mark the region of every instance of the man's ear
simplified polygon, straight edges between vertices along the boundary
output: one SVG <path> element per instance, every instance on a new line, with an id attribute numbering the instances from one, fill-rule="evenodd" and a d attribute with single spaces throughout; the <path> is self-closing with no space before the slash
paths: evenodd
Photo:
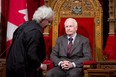
<path id="1" fill-rule="evenodd" d="M 76 32 L 78 29 L 78 27 L 76 27 Z"/>

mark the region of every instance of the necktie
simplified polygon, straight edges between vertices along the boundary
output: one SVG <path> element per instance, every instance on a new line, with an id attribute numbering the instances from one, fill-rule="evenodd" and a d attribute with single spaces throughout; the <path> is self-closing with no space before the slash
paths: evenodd
<path id="1" fill-rule="evenodd" d="M 69 39 L 69 43 L 67 49 L 67 55 L 69 58 L 70 54 L 72 45 L 72 42 L 73 38 L 71 36 Z"/>

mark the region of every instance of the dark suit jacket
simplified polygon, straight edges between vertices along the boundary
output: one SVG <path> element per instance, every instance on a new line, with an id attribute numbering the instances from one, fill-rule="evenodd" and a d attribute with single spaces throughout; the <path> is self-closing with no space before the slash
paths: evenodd
<path id="1" fill-rule="evenodd" d="M 56 67 L 57 66 L 59 62 L 64 60 L 68 60 L 75 63 L 76 65 L 76 67 L 82 67 L 82 64 L 84 61 L 92 59 L 91 52 L 91 51 L 88 38 L 85 37 L 81 35 L 77 34 L 76 38 L 75 39 L 74 43 L 72 47 L 72 50 L 69 58 L 67 55 L 67 50 L 68 40 L 67 35 L 60 36 L 57 40 L 56 43 L 55 47 L 54 47 L 52 52 L 51 55 L 51 59 L 54 63 Z"/>
<path id="2" fill-rule="evenodd" d="M 40 67 L 40 65 L 44 59 L 45 57 L 45 45 L 41 26 L 34 21 L 31 21 L 27 22 L 22 25 L 14 32 L 13 37 L 13 41 L 9 51 L 8 57 L 7 58 L 6 67 L 7 73 L 6 71 L 7 77 L 11 77 L 12 76 L 8 75 L 13 73 L 14 76 L 12 77 L 36 77 L 35 72 L 38 67 Z M 40 74 L 42 73 L 40 72 L 39 72 Z"/>

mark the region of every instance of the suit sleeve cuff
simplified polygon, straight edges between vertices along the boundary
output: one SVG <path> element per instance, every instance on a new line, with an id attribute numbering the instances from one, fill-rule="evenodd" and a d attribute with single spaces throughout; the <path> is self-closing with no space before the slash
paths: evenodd
<path id="1" fill-rule="evenodd" d="M 43 64 L 41 64 L 40 66 L 42 69 L 43 65 Z"/>
<path id="2" fill-rule="evenodd" d="M 73 61 L 72 63 L 73 67 L 76 67 L 76 65 Z"/>
<path id="3" fill-rule="evenodd" d="M 58 64 L 58 66 L 60 66 L 62 62 L 61 60 Z"/>

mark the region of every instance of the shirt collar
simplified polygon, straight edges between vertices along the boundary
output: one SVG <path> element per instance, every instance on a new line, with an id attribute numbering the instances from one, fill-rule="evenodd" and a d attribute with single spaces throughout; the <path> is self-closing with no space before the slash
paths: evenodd
<path id="1" fill-rule="evenodd" d="M 73 39 L 74 40 L 77 34 L 76 32 L 75 35 L 74 33 L 72 37 Z M 70 37 L 71 36 L 67 36 L 69 40 Z"/>

